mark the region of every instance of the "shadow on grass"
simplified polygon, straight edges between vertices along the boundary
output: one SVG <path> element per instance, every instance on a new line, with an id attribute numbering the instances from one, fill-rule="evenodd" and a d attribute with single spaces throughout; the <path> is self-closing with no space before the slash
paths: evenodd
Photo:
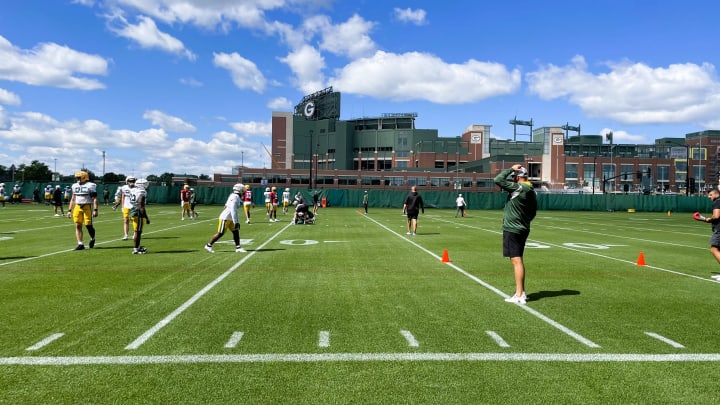
<path id="1" fill-rule="evenodd" d="M 562 296 L 573 295 L 579 295 L 580 291 L 563 289 L 558 291 L 541 291 L 533 293 L 527 294 L 527 301 L 536 301 L 545 298 L 549 298 Z"/>

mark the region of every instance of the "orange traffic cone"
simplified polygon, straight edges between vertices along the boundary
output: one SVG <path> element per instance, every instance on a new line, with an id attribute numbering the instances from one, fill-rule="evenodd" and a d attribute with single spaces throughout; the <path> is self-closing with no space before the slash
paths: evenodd
<path id="1" fill-rule="evenodd" d="M 669 209 L 667 212 L 667 216 L 670 217 L 671 216 L 671 212 Z"/>
<path id="2" fill-rule="evenodd" d="M 359 212 L 362 216 L 363 212 L 361 209 Z"/>
<path id="3" fill-rule="evenodd" d="M 447 249 L 444 249 L 442 258 L 442 262 L 445 263 L 449 263 L 450 261 Z"/>
<path id="4" fill-rule="evenodd" d="M 644 253 L 642 252 L 640 252 L 639 255 L 636 265 L 639 266 L 646 266 L 645 260 L 644 257 Z"/>

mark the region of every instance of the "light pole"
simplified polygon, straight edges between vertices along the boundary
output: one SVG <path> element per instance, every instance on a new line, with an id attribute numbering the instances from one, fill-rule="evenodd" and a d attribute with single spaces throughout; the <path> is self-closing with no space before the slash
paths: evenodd
<path id="1" fill-rule="evenodd" d="M 313 161 L 312 163 L 313 158 L 312 154 L 313 138 L 313 132 L 312 128 L 309 132 L 310 141 L 309 144 L 309 179 L 308 190 L 312 190 L 312 184 L 313 178 L 312 169 Z"/>

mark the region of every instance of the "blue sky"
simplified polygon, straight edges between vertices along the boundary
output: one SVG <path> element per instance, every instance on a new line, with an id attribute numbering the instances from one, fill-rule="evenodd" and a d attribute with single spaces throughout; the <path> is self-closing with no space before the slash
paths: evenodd
<path id="1" fill-rule="evenodd" d="M 8 166 L 39 160 L 67 175 L 84 165 L 100 176 L 105 152 L 105 171 L 140 177 L 164 172 L 196 174 L 230 173 L 233 166 L 269 167 L 270 125 L 272 111 L 289 111 L 306 95 L 329 86 L 342 93 L 342 119 L 406 112 L 418 113 L 417 128 L 437 128 L 442 137 L 457 137 L 471 124 L 489 124 L 496 138 L 512 139 L 511 119 L 533 120 L 535 128 L 546 126 L 580 125 L 584 134 L 614 133 L 615 143 L 648 143 L 659 137 L 675 137 L 706 129 L 720 129 L 720 82 L 717 71 L 720 43 L 717 22 L 720 6 L 714 1 L 651 2 L 638 0 L 476 1 L 186 0 L 27 0 L 4 2 L 0 19 L 0 165 Z"/>

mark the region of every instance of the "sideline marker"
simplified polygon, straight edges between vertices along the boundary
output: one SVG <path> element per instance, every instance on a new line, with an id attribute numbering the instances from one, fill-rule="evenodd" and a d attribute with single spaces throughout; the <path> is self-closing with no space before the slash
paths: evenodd
<path id="1" fill-rule="evenodd" d="M 450 261 L 447 249 L 444 249 L 442 258 L 442 262 L 445 263 L 449 263 Z"/>
<path id="2" fill-rule="evenodd" d="M 645 260 L 644 257 L 644 253 L 641 251 L 639 254 L 638 259 L 636 265 L 639 266 L 646 266 Z"/>

